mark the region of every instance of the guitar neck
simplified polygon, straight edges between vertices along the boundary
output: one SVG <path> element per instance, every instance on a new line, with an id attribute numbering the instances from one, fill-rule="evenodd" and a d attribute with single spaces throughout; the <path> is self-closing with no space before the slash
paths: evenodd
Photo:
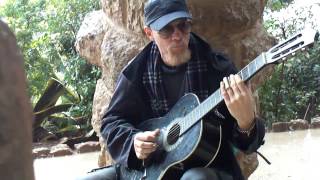
<path id="1" fill-rule="evenodd" d="M 211 110 L 217 106 L 217 105 L 223 101 L 223 98 L 221 94 L 220 88 L 217 90 L 205 100 L 183 118 L 183 123 L 182 128 L 180 132 L 182 132 L 179 134 L 182 134 L 199 121 L 204 116 Z M 237 73 L 242 79 L 246 82 L 252 77 L 260 70 L 266 65 L 265 54 L 266 53 L 262 53 L 262 54 L 252 61 L 245 67 Z"/>

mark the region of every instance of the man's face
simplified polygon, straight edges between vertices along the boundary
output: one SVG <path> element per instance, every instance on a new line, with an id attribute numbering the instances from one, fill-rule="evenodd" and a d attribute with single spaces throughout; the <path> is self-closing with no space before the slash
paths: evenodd
<path id="1" fill-rule="evenodd" d="M 191 55 L 189 48 L 188 50 L 189 39 L 190 41 L 191 22 L 186 19 L 177 19 L 167 25 L 159 31 L 155 31 L 146 26 L 145 31 L 147 35 L 151 40 L 154 40 L 158 47 L 162 58 L 165 63 L 170 66 L 175 66 L 180 65 L 186 62 L 190 59 Z"/>

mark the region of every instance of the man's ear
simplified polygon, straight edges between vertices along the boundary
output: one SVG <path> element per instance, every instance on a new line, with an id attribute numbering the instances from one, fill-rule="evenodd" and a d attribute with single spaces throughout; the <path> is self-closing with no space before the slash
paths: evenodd
<path id="1" fill-rule="evenodd" d="M 153 41 L 153 36 L 152 31 L 150 27 L 144 27 L 144 31 L 149 40 Z"/>

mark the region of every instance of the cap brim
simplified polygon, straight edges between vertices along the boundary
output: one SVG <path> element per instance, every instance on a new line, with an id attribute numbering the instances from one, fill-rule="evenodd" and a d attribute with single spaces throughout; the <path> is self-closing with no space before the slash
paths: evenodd
<path id="1" fill-rule="evenodd" d="M 158 31 L 160 30 L 168 24 L 173 21 L 180 18 L 185 18 L 190 19 L 192 18 L 190 14 L 188 12 L 184 11 L 179 11 L 171 13 L 170 13 L 163 16 L 156 20 L 150 24 L 150 28 L 156 31 Z"/>

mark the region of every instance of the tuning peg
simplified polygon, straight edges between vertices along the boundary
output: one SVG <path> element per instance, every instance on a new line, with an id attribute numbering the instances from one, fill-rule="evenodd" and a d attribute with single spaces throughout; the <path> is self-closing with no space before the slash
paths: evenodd
<path id="1" fill-rule="evenodd" d="M 284 57 L 280 59 L 282 59 L 282 61 L 284 61 L 286 60 L 286 57 Z"/>
<path id="2" fill-rule="evenodd" d="M 292 56 L 295 56 L 296 53 L 294 52 L 293 51 Z"/>
<path id="3" fill-rule="evenodd" d="M 307 49 L 305 48 L 301 48 L 301 51 L 305 51 Z"/>

